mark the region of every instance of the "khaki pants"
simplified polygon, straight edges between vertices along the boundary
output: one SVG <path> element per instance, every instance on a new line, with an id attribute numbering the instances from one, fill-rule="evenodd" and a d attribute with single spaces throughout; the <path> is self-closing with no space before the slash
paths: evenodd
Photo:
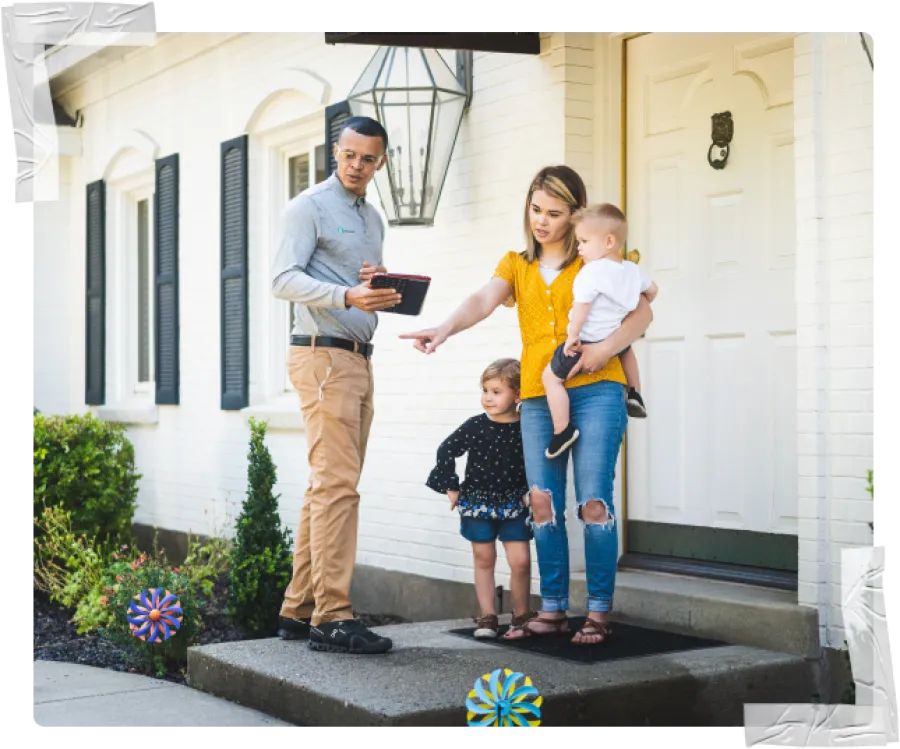
<path id="1" fill-rule="evenodd" d="M 373 414 L 373 379 L 371 361 L 356 353 L 334 348 L 290 347 L 288 369 L 291 381 L 299 394 L 308 443 L 309 482 L 301 511 L 295 546 L 292 579 L 286 591 L 280 615 L 293 618 L 311 618 L 313 627 L 325 622 L 349 619 L 353 616 L 349 595 L 356 554 L 359 494 L 357 488 L 361 473 Z"/>

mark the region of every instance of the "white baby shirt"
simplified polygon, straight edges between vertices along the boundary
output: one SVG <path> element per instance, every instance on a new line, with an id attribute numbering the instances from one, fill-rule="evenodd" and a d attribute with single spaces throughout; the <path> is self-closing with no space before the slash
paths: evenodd
<path id="1" fill-rule="evenodd" d="M 641 294 L 649 288 L 651 280 L 641 272 L 635 263 L 625 260 L 620 262 L 605 258 L 586 263 L 574 278 L 573 291 L 574 302 L 588 303 L 592 305 L 590 311 L 580 334 L 580 340 L 587 342 L 596 342 L 604 339 L 614 332 L 620 325 L 625 316 L 636 308 Z"/>

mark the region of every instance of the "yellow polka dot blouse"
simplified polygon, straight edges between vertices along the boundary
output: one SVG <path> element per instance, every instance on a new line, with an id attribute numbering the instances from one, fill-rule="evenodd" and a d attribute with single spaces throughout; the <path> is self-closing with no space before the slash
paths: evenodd
<path id="1" fill-rule="evenodd" d="M 519 324 L 523 345 L 521 360 L 521 395 L 523 399 L 545 395 L 542 380 L 542 373 L 558 345 L 565 342 L 569 311 L 573 302 L 572 283 L 584 262 L 579 258 L 562 271 L 548 287 L 541 276 L 537 259 L 530 263 L 519 253 L 510 251 L 502 258 L 493 275 L 506 281 L 512 289 L 511 297 L 505 302 L 509 306 L 517 306 Z M 602 369 L 590 374 L 578 374 L 566 383 L 567 389 L 603 380 L 609 380 L 625 384 L 626 380 L 618 357 L 614 357 Z"/>

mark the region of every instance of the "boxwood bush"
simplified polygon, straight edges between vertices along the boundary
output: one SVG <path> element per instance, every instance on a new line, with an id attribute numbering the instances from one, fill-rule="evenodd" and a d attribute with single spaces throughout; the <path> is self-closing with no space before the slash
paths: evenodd
<path id="1" fill-rule="evenodd" d="M 89 534 L 98 544 L 116 544 L 130 542 L 131 526 L 136 504 L 140 474 L 135 471 L 133 444 L 126 438 L 124 425 L 102 421 L 90 415 L 47 416 L 37 412 L 34 417 L 34 517 L 39 518 L 45 506 L 62 506 L 70 515 L 73 532 Z"/>

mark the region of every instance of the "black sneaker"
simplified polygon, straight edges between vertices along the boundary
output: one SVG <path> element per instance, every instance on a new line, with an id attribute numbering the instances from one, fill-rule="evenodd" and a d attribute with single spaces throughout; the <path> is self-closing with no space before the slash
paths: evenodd
<path id="1" fill-rule="evenodd" d="M 310 630 L 310 619 L 298 619 L 279 616 L 279 625 L 278 636 L 284 640 L 300 640 L 309 638 Z"/>
<path id="2" fill-rule="evenodd" d="M 560 455 L 576 441 L 579 436 L 579 432 L 570 423 L 560 434 L 554 434 L 549 446 L 545 452 L 546 457 L 552 459 Z"/>
<path id="3" fill-rule="evenodd" d="M 310 628 L 310 633 L 308 647 L 314 650 L 358 654 L 374 654 L 386 652 L 392 648 L 392 641 L 371 631 L 359 619 L 353 619 L 325 623 Z"/>
<path id="4" fill-rule="evenodd" d="M 629 388 L 627 399 L 627 412 L 630 417 L 639 418 L 646 418 L 647 412 L 640 394 L 633 388 Z"/>

